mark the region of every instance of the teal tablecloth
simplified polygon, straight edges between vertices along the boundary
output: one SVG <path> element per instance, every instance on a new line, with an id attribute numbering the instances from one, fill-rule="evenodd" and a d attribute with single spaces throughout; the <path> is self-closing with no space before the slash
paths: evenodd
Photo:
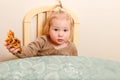
<path id="1" fill-rule="evenodd" d="M 43 57 L 35 57 L 20 59 L 13 60 L 4 62 L 0 62 L 0 80 L 120 80 L 120 62 L 110 61 L 111 60 L 106 60 L 95 58 L 84 57 L 76 56 L 78 57 L 62 56 L 45 56 Z"/>

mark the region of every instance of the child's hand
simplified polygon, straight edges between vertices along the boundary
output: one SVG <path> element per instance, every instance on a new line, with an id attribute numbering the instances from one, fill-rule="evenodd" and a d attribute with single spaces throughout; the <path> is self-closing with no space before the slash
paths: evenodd
<path id="1" fill-rule="evenodd" d="M 18 53 L 19 52 L 20 54 L 21 50 L 21 45 L 20 40 L 14 37 L 14 32 L 11 31 L 11 29 L 8 33 L 8 36 L 6 40 L 5 39 L 6 44 L 5 45 L 8 50 L 12 53 Z"/>
<path id="2" fill-rule="evenodd" d="M 11 52 L 13 54 L 20 53 L 21 52 L 21 48 L 20 47 L 16 48 L 15 47 L 11 45 L 6 43 L 5 45 L 9 52 Z"/>

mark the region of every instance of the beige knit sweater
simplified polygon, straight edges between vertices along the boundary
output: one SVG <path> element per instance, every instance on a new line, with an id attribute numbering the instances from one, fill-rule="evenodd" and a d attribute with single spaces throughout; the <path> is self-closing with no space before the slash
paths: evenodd
<path id="1" fill-rule="evenodd" d="M 51 43 L 49 37 L 45 36 L 40 36 L 42 37 L 38 37 L 35 41 L 30 43 L 26 46 L 23 46 L 22 48 L 22 52 L 20 53 L 16 53 L 15 56 L 23 58 L 27 57 L 40 56 L 45 56 L 56 55 L 71 56 L 77 56 L 78 54 L 77 55 L 77 50 L 74 44 L 70 42 L 69 43 L 67 47 L 60 49 L 55 49 Z"/>

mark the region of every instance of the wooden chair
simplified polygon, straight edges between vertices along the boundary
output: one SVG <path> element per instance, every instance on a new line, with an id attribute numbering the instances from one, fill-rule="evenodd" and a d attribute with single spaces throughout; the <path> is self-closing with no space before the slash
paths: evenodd
<path id="1" fill-rule="evenodd" d="M 39 8 L 34 9 L 28 12 L 25 16 L 23 22 L 23 45 L 27 45 L 30 41 L 31 43 L 31 38 L 30 40 L 31 36 L 30 34 L 31 32 L 31 22 L 34 17 L 35 17 L 36 21 L 36 27 L 35 25 L 36 29 L 36 37 L 40 36 L 42 31 L 42 29 L 44 26 L 45 20 L 47 16 L 48 16 L 50 11 L 56 7 L 57 5 L 53 6 L 43 6 Z M 67 11 L 73 18 L 74 22 L 74 28 L 73 41 L 75 44 L 78 49 L 79 36 L 80 24 L 80 23 L 78 18 L 75 13 L 74 13 L 70 10 L 64 8 L 66 12 Z"/>

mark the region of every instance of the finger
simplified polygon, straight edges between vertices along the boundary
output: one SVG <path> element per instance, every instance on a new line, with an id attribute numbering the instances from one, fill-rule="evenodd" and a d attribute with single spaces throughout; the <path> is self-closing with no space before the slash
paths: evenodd
<path id="1" fill-rule="evenodd" d="M 19 48 L 11 48 L 10 52 L 13 53 L 14 56 L 16 53 L 21 53 L 21 49 Z"/>
<path id="2" fill-rule="evenodd" d="M 8 43 L 4 43 L 5 47 L 6 46 L 10 45 Z"/>
<path id="3" fill-rule="evenodd" d="M 21 52 L 20 48 L 16 48 L 14 51 L 14 53 L 20 53 Z"/>
<path id="4" fill-rule="evenodd" d="M 5 46 L 8 48 L 6 49 L 14 48 L 12 47 L 14 46 L 10 45 Z"/>
<path id="5" fill-rule="evenodd" d="M 9 51 L 13 53 L 15 50 L 15 48 L 10 48 Z"/>

